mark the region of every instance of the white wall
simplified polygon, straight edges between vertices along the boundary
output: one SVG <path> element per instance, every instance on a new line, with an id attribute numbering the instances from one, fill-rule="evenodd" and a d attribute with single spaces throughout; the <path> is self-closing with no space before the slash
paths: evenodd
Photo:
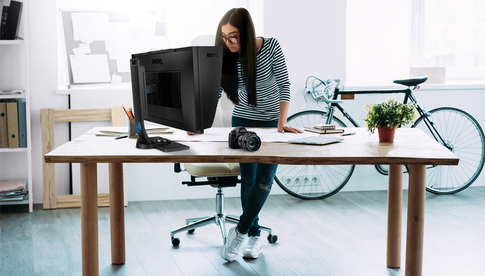
<path id="1" fill-rule="evenodd" d="M 40 108 L 68 109 L 68 105 L 67 96 L 58 96 L 54 95 L 54 90 L 57 86 L 57 9 L 55 0 L 48 0 L 46 1 L 29 1 L 28 10 L 23 12 L 23 16 L 28 16 L 29 50 L 31 101 L 31 122 L 32 130 L 31 139 L 33 151 L 32 156 L 34 203 L 42 203 L 42 169 L 40 115 Z M 57 125 L 56 137 L 56 141 L 66 141 L 68 136 L 67 129 L 67 124 Z M 66 179 L 67 165 L 57 165 L 58 182 L 63 183 Z M 61 191 L 67 191 L 67 186 L 61 184 Z"/>
<path id="2" fill-rule="evenodd" d="M 273 36 L 279 40 L 283 49 L 289 70 L 292 92 L 290 114 L 300 110 L 319 107 L 312 103 L 307 106 L 303 98 L 304 81 L 310 74 L 323 78 L 345 78 L 345 1 L 318 0 L 290 1 L 265 0 L 264 8 L 265 20 L 265 36 Z M 35 190 L 34 203 L 42 203 L 42 178 L 40 128 L 40 108 L 64 109 L 68 107 L 68 97 L 64 95 L 56 95 L 57 83 L 57 9 L 55 0 L 42 1 L 29 1 L 29 25 L 31 93 L 32 105 L 33 185 Z M 172 164 L 127 164 L 128 197 L 130 201 L 214 197 L 215 190 L 204 187 L 186 187 L 179 183 L 189 178 L 186 173 L 174 174 Z M 444 105 L 450 105 L 465 109 L 478 119 L 479 123 L 485 126 L 485 113 L 481 105 L 484 101 L 483 89 L 471 91 L 421 91 L 417 94 L 420 103 L 428 109 Z M 92 101 L 103 95 L 107 99 L 117 99 L 105 101 L 108 107 L 123 105 L 131 106 L 131 91 L 112 92 L 101 91 L 81 92 L 72 95 L 73 108 L 92 108 L 101 107 L 101 101 Z M 387 189 L 387 178 L 379 174 L 370 166 L 357 166 L 353 176 L 344 190 L 360 190 Z M 355 118 L 364 118 L 363 108 L 366 103 L 376 100 L 379 96 L 360 96 L 356 100 L 343 103 L 345 108 L 352 112 Z M 68 190 L 67 165 L 57 165 L 58 194 L 66 194 Z M 67 124 L 57 124 L 56 129 L 56 138 L 57 144 L 67 141 Z M 238 196 L 238 189 L 227 189 L 226 196 Z M 485 185 L 485 177 L 483 173 L 474 185 Z M 107 191 L 107 184 L 100 183 L 100 191 Z M 80 124 L 75 128 L 88 128 L 92 126 Z M 282 193 L 281 189 L 275 188 L 272 193 Z"/>

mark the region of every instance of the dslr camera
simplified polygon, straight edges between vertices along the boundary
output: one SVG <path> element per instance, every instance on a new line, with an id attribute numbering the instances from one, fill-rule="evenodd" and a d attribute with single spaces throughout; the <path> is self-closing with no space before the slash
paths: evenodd
<path id="1" fill-rule="evenodd" d="M 230 148 L 241 148 L 245 149 L 249 151 L 255 151 L 259 149 L 261 145 L 261 140 L 259 136 L 255 132 L 249 131 L 243 127 L 235 127 L 229 134 L 228 143 Z"/>

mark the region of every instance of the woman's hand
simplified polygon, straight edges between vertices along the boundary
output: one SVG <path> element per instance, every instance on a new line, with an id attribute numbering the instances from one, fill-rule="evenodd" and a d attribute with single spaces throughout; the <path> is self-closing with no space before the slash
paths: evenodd
<path id="1" fill-rule="evenodd" d="M 198 133 L 194 133 L 192 132 L 187 131 L 185 132 L 189 135 L 195 135 Z"/>
<path id="2" fill-rule="evenodd" d="M 294 128 L 290 126 L 286 123 L 282 123 L 278 122 L 278 128 L 277 126 L 278 131 L 282 133 L 286 132 L 299 133 L 303 133 L 303 130 L 296 128 Z"/>
<path id="3" fill-rule="evenodd" d="M 282 133 L 286 132 L 299 133 L 303 133 L 303 129 L 294 128 L 288 125 L 287 122 L 287 117 L 289 106 L 289 102 L 281 101 L 279 104 L 280 113 L 277 128 L 277 130 Z"/>

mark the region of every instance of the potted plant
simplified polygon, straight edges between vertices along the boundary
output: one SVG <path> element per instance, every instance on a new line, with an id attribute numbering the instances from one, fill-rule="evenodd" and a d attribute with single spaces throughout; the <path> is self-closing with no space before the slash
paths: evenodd
<path id="1" fill-rule="evenodd" d="M 378 128 L 379 138 L 379 142 L 393 142 L 394 138 L 394 133 L 397 128 L 402 125 L 405 126 L 411 124 L 416 119 L 417 115 L 414 103 L 407 103 L 409 104 L 400 103 L 392 99 L 387 100 L 389 101 L 376 104 L 367 104 L 364 109 L 368 111 L 366 118 L 364 120 L 368 131 L 374 133 L 375 129 Z"/>

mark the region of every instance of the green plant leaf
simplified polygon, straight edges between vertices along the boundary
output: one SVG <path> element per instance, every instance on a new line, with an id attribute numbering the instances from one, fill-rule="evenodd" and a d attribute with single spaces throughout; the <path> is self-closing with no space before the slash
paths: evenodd
<path id="1" fill-rule="evenodd" d="M 368 104 L 363 108 L 368 111 L 365 119 L 364 119 L 367 130 L 373 133 L 378 126 L 386 126 L 394 128 L 398 128 L 400 126 L 406 126 L 412 123 L 417 117 L 416 106 L 414 103 L 410 103 L 406 104 L 397 102 L 393 99 L 389 99 L 388 101 L 376 104 Z"/>

